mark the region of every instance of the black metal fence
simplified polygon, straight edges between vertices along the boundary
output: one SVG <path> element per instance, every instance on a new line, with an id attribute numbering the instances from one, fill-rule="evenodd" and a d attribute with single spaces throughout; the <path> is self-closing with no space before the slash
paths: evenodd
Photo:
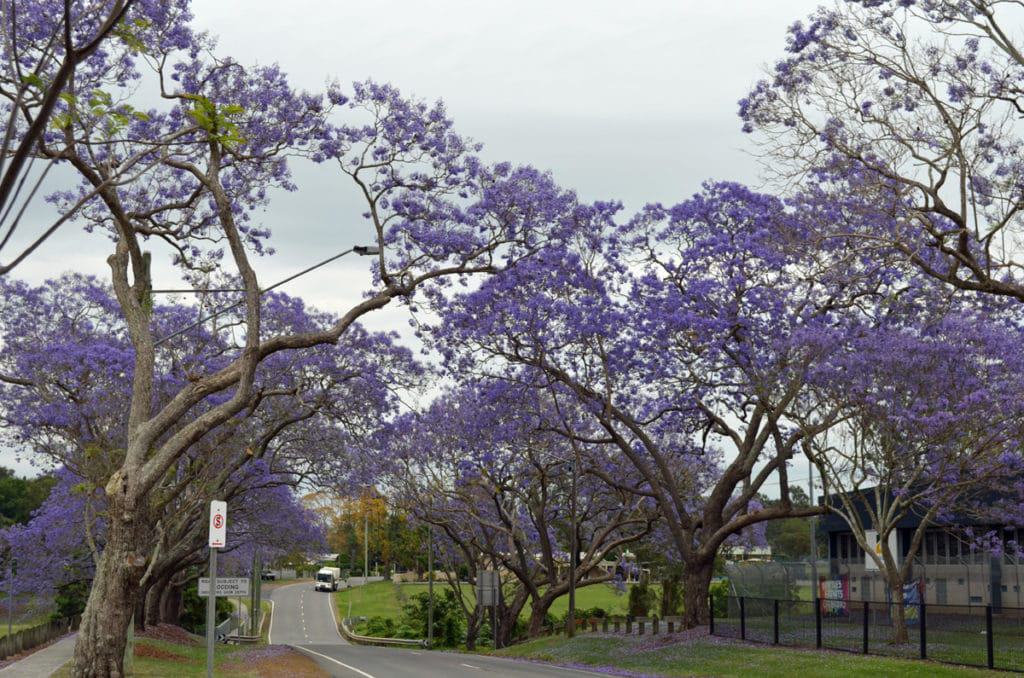
<path id="1" fill-rule="evenodd" d="M 711 601 L 711 635 L 782 646 L 825 649 L 908 658 L 930 659 L 946 663 L 1019 671 L 1024 671 L 1024 608 L 961 605 L 909 604 L 905 606 L 907 642 L 895 642 L 893 614 L 897 614 L 897 606 L 890 602 L 823 600 L 817 602 L 729 596 L 726 600 L 724 616 L 721 609 L 715 614 L 715 600 Z"/>

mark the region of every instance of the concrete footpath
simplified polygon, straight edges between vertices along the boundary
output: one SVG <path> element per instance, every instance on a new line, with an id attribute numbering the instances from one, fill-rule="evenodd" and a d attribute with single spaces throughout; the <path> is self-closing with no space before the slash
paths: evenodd
<path id="1" fill-rule="evenodd" d="M 41 678 L 51 675 L 72 659 L 74 650 L 76 634 L 71 634 L 32 654 L 0 670 L 0 678 Z"/>

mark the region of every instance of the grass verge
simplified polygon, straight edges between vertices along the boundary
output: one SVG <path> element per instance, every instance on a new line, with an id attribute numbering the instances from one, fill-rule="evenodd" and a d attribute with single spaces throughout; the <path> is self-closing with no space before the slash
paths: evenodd
<path id="1" fill-rule="evenodd" d="M 583 668 L 613 670 L 660 676 L 750 676 L 788 678 L 793 676 L 902 677 L 1006 676 L 1002 673 L 921 661 L 906 660 L 841 653 L 764 647 L 717 638 L 703 637 L 681 641 L 665 636 L 640 638 L 588 633 L 569 640 L 561 637 L 541 638 L 498 651 L 496 655 L 536 660 Z"/>
<path id="2" fill-rule="evenodd" d="M 218 644 L 215 649 L 215 675 L 233 678 L 263 678 L 269 676 L 287 675 L 291 678 L 320 678 L 328 675 L 311 659 L 299 652 L 285 646 L 242 646 Z M 135 649 L 134 676 L 148 678 L 192 678 L 206 675 L 206 645 L 201 639 L 191 637 L 187 639 L 163 640 L 152 638 L 137 638 Z M 71 668 L 69 663 L 53 675 L 59 678 L 71 677 Z"/>
<path id="3" fill-rule="evenodd" d="M 348 615 L 350 600 L 352 616 L 393 618 L 396 622 L 402 617 L 402 607 L 412 596 L 428 590 L 427 583 L 396 583 L 384 581 L 337 591 L 335 601 L 340 618 Z M 609 615 L 626 615 L 629 595 L 617 591 L 611 585 L 601 583 L 578 588 L 576 594 L 576 609 L 602 607 Z M 568 595 L 555 599 L 549 612 L 557 617 L 564 615 L 568 608 Z M 471 586 L 465 584 L 462 588 L 463 595 L 471 605 L 475 594 Z M 448 585 L 444 583 L 435 583 L 435 596 L 441 595 Z M 527 604 L 520 617 L 525 621 L 529 619 L 530 609 Z"/>

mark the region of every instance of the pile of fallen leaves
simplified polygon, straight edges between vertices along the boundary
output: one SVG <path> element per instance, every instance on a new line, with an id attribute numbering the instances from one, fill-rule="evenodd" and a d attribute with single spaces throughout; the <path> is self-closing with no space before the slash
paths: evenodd
<path id="1" fill-rule="evenodd" d="M 181 645 L 189 645 L 196 644 L 202 639 L 178 626 L 169 624 L 160 624 L 147 627 L 145 631 L 138 633 L 138 637 L 169 642 Z"/>

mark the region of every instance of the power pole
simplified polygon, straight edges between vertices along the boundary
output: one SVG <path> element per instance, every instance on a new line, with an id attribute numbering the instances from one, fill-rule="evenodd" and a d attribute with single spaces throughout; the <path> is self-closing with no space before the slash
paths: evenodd
<path id="1" fill-rule="evenodd" d="M 368 510 L 367 505 L 364 505 L 364 585 L 368 583 L 368 538 Z"/>
<path id="2" fill-rule="evenodd" d="M 427 640 L 428 648 L 432 648 L 433 638 L 434 606 L 434 601 L 433 582 L 434 578 L 433 569 L 433 527 L 431 523 L 428 527 L 428 596 L 429 598 Z"/>
<path id="3" fill-rule="evenodd" d="M 812 599 L 817 607 L 819 596 L 819 586 L 817 568 L 816 524 L 816 519 L 813 515 L 810 520 L 810 526 L 809 530 L 810 538 L 810 554 L 812 581 Z M 812 507 L 815 505 L 814 488 L 814 465 L 813 461 L 809 459 L 809 500 Z"/>
<path id="4" fill-rule="evenodd" d="M 570 508 L 571 512 L 571 523 L 570 527 L 571 533 L 569 566 L 570 570 L 569 595 L 569 603 L 567 619 L 568 624 L 567 637 L 574 637 L 576 625 L 575 612 L 576 574 L 576 566 L 578 558 L 579 545 L 577 543 L 577 473 L 578 451 L 572 465 Z"/>

